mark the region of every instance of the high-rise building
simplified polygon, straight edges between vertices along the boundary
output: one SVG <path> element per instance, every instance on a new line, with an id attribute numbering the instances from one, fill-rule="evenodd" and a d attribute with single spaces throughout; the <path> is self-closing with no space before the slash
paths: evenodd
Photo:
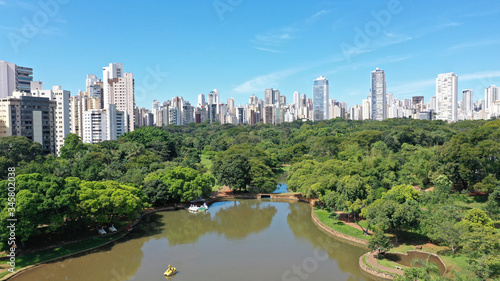
<path id="1" fill-rule="evenodd" d="M 199 94 L 198 97 L 198 102 L 197 106 L 200 107 L 204 107 L 206 105 L 205 96 L 204 94 Z"/>
<path id="2" fill-rule="evenodd" d="M 471 116 L 474 108 L 473 101 L 473 90 L 469 89 L 466 89 L 462 91 L 462 110 L 463 114 L 467 116 Z M 466 118 L 469 119 L 471 118 Z"/>
<path id="3" fill-rule="evenodd" d="M 116 104 L 116 111 L 124 111 L 127 119 L 128 126 L 125 132 L 134 130 L 135 123 L 134 120 L 134 109 L 135 105 L 134 88 L 134 81 L 132 73 L 123 73 L 123 63 L 110 63 L 108 67 L 103 67 L 103 79 L 104 101 L 104 107 L 109 104 Z"/>
<path id="4" fill-rule="evenodd" d="M 294 100 L 294 104 L 296 109 L 300 108 L 300 93 L 297 91 L 295 91 L 293 95 L 294 97 L 293 102 Z"/>
<path id="5" fill-rule="evenodd" d="M 43 90 L 43 83 L 39 81 L 32 81 L 31 84 L 31 92 L 33 97 L 39 97 L 48 98 L 49 100 L 56 101 L 56 107 L 54 124 L 55 134 L 55 144 L 56 152 L 58 155 L 60 150 L 64 145 L 64 140 L 70 132 L 70 91 L 63 90 L 61 86 L 53 86 L 53 90 Z"/>
<path id="6" fill-rule="evenodd" d="M 23 136 L 33 141 L 41 144 L 44 152 L 56 154 L 55 141 L 55 114 L 57 105 L 57 101 L 46 98 L 32 96 L 31 92 L 25 92 L 15 91 L 8 97 L 0 98 L 0 137 L 7 136 Z"/>
<path id="7" fill-rule="evenodd" d="M 313 89 L 313 121 L 324 120 L 329 120 L 328 100 L 329 102 L 329 81 L 323 76 L 322 76 L 314 80 Z"/>
<path id="8" fill-rule="evenodd" d="M 493 101 L 500 100 L 500 87 L 496 87 L 495 85 L 492 85 L 485 89 L 485 110 L 488 111 L 489 111 L 490 108 Z"/>
<path id="9" fill-rule="evenodd" d="M 0 98 L 10 97 L 14 91 L 26 92 L 30 92 L 31 87 L 30 84 L 33 79 L 33 69 L 19 66 L 13 63 L 6 62 L 0 59 Z"/>
<path id="10" fill-rule="evenodd" d="M 362 119 L 365 120 L 370 120 L 371 118 L 371 112 L 370 105 L 371 107 L 370 99 L 368 98 L 362 100 Z"/>
<path id="11" fill-rule="evenodd" d="M 280 98 L 280 100 L 279 104 L 285 106 L 286 104 L 286 97 L 285 95 L 281 95 Z"/>
<path id="12" fill-rule="evenodd" d="M 458 76 L 453 73 L 443 73 L 438 75 L 436 79 L 436 112 L 437 114 L 436 119 L 451 122 L 456 122 L 458 119 Z"/>
<path id="13" fill-rule="evenodd" d="M 116 110 L 116 104 L 108 104 L 105 109 L 91 109 L 83 113 L 83 136 L 82 141 L 85 143 L 90 143 L 94 144 L 100 142 L 108 140 L 116 140 L 118 136 L 124 133 L 127 127 L 127 120 L 125 112 Z"/>
<path id="14" fill-rule="evenodd" d="M 69 104 L 70 126 L 70 132 L 79 136 L 83 141 L 83 112 L 93 109 L 102 109 L 102 103 L 101 105 L 102 100 L 99 98 L 94 98 L 90 97 L 88 92 L 79 92 L 77 96 L 71 96 Z"/>
<path id="15" fill-rule="evenodd" d="M 227 100 L 227 110 L 230 114 L 234 115 L 236 114 L 235 109 L 235 100 L 232 96 L 231 98 Z"/>
<path id="16" fill-rule="evenodd" d="M 413 96 L 412 99 L 412 108 L 416 110 L 418 112 L 422 112 L 423 110 L 424 96 Z"/>
<path id="17" fill-rule="evenodd" d="M 386 93 L 386 89 L 385 72 L 379 68 L 375 68 L 377 69 L 371 72 L 371 116 L 372 120 L 382 121 L 388 117 L 386 112 L 387 108 Z"/>
<path id="18" fill-rule="evenodd" d="M 280 91 L 276 89 L 268 88 L 269 89 L 265 89 L 264 96 L 265 96 L 264 101 L 264 106 L 273 105 L 279 106 L 280 100 Z"/>

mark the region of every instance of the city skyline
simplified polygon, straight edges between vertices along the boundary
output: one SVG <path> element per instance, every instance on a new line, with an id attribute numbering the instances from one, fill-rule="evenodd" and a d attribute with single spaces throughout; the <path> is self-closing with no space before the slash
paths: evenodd
<path id="1" fill-rule="evenodd" d="M 275 88 L 290 99 L 295 91 L 312 96 L 311 80 L 323 75 L 331 82 L 330 99 L 345 101 L 351 106 L 361 103 L 370 93 L 369 72 L 378 67 L 386 71 L 387 92 L 399 99 L 423 96 L 427 102 L 435 94 L 435 75 L 452 72 L 460 77 L 458 90 L 472 89 L 474 100 L 483 99 L 485 87 L 500 84 L 500 71 L 496 57 L 500 40 L 490 39 L 497 31 L 499 8 L 495 1 L 456 4 L 450 1 L 435 3 L 431 12 L 424 3 L 416 1 L 391 1 L 374 3 L 329 1 L 318 3 L 301 3 L 287 2 L 287 15 L 279 14 L 282 5 L 277 3 L 232 1 L 232 6 L 226 1 L 173 3 L 156 2 L 154 11 L 135 2 L 122 7 L 103 2 L 91 13 L 80 14 L 81 9 L 93 6 L 93 2 L 55 1 L 57 8 L 43 9 L 39 3 L 0 1 L 0 14 L 5 21 L 0 28 L 3 55 L 0 59 L 34 69 L 34 81 L 42 81 L 47 85 L 59 85 L 73 93 L 86 89 L 84 81 L 87 74 L 100 74 L 100 67 L 112 62 L 120 62 L 127 66 L 126 70 L 134 73 L 136 84 L 136 102 L 139 107 L 150 107 L 153 100 L 165 100 L 181 95 L 194 104 L 198 95 L 216 87 L 224 98 L 235 97 L 235 104 L 245 104 L 249 96 L 256 94 L 260 96 L 266 88 Z M 126 25 L 116 24 L 123 16 L 132 20 Z M 29 24 L 40 24 L 39 30 L 29 32 Z M 113 36 L 102 26 L 113 26 Z"/>

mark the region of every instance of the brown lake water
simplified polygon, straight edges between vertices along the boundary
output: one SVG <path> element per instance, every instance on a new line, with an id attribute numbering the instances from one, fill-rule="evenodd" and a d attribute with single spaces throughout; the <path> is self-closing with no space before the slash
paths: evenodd
<path id="1" fill-rule="evenodd" d="M 368 250 L 362 247 L 354 246 L 325 234 L 311 221 L 311 207 L 306 203 L 283 202 L 272 202 L 268 200 L 237 200 L 216 202 L 212 205 L 207 213 L 191 214 L 186 210 L 156 213 L 146 217 L 136 229 L 125 238 L 113 244 L 83 255 L 44 265 L 19 275 L 11 280 L 16 281 L 60 280 L 83 281 L 157 281 L 166 280 L 163 274 L 169 264 L 177 267 L 178 273 L 168 279 L 177 281 L 246 280 L 288 280 L 292 281 L 309 280 L 372 280 L 359 269 L 358 258 Z"/>

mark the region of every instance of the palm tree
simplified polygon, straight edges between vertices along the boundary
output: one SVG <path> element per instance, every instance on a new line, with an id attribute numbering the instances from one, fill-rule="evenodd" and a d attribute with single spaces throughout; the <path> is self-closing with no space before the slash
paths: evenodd
<path id="1" fill-rule="evenodd" d="M 433 275 L 439 275 L 440 277 L 441 273 L 440 270 L 437 264 L 433 262 L 429 262 L 429 260 L 430 256 L 424 261 L 418 258 L 413 259 L 411 263 L 412 266 L 415 267 L 417 266 L 421 268 L 429 278 Z"/>

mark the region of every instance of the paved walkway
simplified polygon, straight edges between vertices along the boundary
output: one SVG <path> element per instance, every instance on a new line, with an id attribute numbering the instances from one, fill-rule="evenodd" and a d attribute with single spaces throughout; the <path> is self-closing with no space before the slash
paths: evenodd
<path id="1" fill-rule="evenodd" d="M 367 255 L 366 258 L 367 263 L 374 269 L 377 269 L 377 256 L 376 252 L 374 252 Z M 403 270 L 392 268 L 387 267 L 380 264 L 378 264 L 378 269 L 384 271 L 391 273 L 397 274 L 399 275 L 403 275 Z"/>

